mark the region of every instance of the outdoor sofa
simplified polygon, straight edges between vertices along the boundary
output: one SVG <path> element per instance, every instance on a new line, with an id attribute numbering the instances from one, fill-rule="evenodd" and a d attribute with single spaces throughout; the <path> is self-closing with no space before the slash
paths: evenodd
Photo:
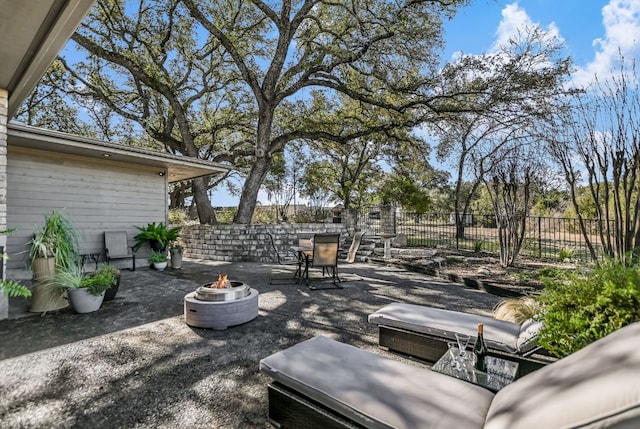
<path id="1" fill-rule="evenodd" d="M 640 323 L 633 323 L 571 355 L 518 379 L 495 394 L 479 386 L 411 364 L 388 358 L 324 337 L 314 337 L 261 360 L 259 369 L 273 379 L 268 388 L 270 421 L 275 427 L 292 428 L 360 428 L 505 429 L 640 428 L 640 349 L 637 345 L 640 338 Z"/>
<path id="2" fill-rule="evenodd" d="M 368 316 L 368 322 L 378 326 L 379 346 L 385 349 L 432 362 L 436 362 L 447 350 L 447 342 L 455 339 L 455 333 L 469 334 L 473 340 L 477 335 L 477 324 L 483 323 L 485 340 L 489 349 L 489 355 L 519 362 L 519 375 L 524 375 L 554 361 L 536 342 L 541 325 L 538 321 L 528 320 L 520 324 L 489 317 L 413 304 L 399 303 L 391 303 Z"/>

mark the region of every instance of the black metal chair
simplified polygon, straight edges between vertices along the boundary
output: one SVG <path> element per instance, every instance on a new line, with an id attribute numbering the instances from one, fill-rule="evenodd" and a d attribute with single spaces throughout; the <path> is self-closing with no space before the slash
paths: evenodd
<path id="1" fill-rule="evenodd" d="M 296 283 L 301 271 L 301 263 L 296 253 L 290 250 L 283 251 L 279 251 L 272 234 L 267 231 L 271 246 L 275 255 L 275 259 L 279 265 L 286 266 L 295 266 L 296 270 L 290 277 L 280 278 L 274 278 L 272 274 L 269 281 L 270 284 L 291 284 Z"/>

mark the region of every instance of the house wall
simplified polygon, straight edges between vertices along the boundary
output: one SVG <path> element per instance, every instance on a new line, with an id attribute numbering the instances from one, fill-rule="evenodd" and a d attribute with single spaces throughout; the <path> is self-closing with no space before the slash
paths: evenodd
<path id="1" fill-rule="evenodd" d="M 45 216 L 56 210 L 61 210 L 71 218 L 79 233 L 81 253 L 104 252 L 104 230 L 126 230 L 129 234 L 129 244 L 133 246 L 133 236 L 138 232 L 135 226 L 143 226 L 151 222 L 166 222 L 168 213 L 167 202 L 167 184 L 166 175 L 160 176 L 157 168 L 98 160 L 79 156 L 58 154 L 10 146 L 8 152 L 7 226 L 17 230 L 8 239 L 8 251 L 11 257 L 8 268 L 21 269 L 27 268 L 28 243 L 33 234 L 42 224 Z M 122 263 L 130 265 L 129 260 Z"/>

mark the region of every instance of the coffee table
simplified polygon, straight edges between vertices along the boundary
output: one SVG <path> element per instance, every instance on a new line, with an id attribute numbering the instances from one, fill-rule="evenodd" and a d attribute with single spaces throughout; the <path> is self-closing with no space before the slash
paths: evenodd
<path id="1" fill-rule="evenodd" d="M 434 371 L 460 379 L 483 387 L 495 392 L 503 388 L 515 380 L 518 369 L 518 363 L 504 359 L 490 356 L 486 356 L 487 372 L 477 370 L 470 361 L 465 362 L 463 368 L 459 370 L 454 368 L 450 353 L 446 353 L 430 368 Z"/>

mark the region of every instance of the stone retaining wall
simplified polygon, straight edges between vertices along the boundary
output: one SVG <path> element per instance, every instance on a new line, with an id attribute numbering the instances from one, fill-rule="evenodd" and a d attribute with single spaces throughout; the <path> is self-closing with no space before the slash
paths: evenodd
<path id="1" fill-rule="evenodd" d="M 267 263 L 277 262 L 277 256 L 270 242 L 269 233 L 273 236 L 276 247 L 281 254 L 285 254 L 288 248 L 297 244 L 297 232 L 312 231 L 318 233 L 328 232 L 341 233 L 341 243 L 349 240 L 346 227 L 342 224 L 309 224 L 243 224 L 221 225 L 198 225 L 186 226 L 182 228 L 181 237 L 185 244 L 185 256 L 198 259 L 232 262 L 249 261 Z"/>

